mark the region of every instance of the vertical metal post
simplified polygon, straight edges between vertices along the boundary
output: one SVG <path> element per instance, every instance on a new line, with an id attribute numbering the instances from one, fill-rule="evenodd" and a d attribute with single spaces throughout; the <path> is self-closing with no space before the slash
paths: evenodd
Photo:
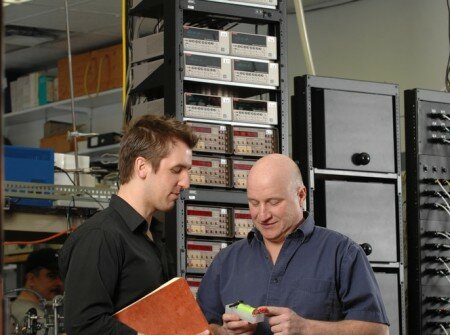
<path id="1" fill-rule="evenodd" d="M 72 119 L 72 133 L 71 140 L 73 140 L 74 146 L 75 165 L 75 169 L 74 178 L 75 186 L 80 186 L 79 177 L 79 172 L 78 151 L 77 138 L 78 138 L 76 126 L 76 119 L 74 101 L 74 91 L 73 76 L 72 57 L 70 37 L 69 20 L 68 0 L 65 0 L 66 27 L 66 31 L 68 48 L 68 58 L 69 74 L 70 94 L 71 103 Z"/>
<path id="2" fill-rule="evenodd" d="M 2 209 L 0 216 L 0 332 L 4 331 L 5 335 L 9 329 L 7 329 L 9 314 L 9 306 L 6 302 L 9 300 L 4 298 L 3 292 L 4 290 L 3 285 L 3 242 L 4 238 L 3 233 L 4 218 Z M 3 98 L 4 72 L 4 55 L 5 51 L 4 44 L 4 37 L 3 8 L 3 1 L 0 0 L 0 24 L 2 28 L 0 32 L 0 115 L 2 116 L 0 119 L 0 136 L 3 132 L 4 99 Z M 0 174 L 2 177 L 0 181 L 0 199 L 3 205 L 4 203 L 4 198 L 3 189 L 4 185 L 3 170 L 3 144 L 0 147 Z"/>

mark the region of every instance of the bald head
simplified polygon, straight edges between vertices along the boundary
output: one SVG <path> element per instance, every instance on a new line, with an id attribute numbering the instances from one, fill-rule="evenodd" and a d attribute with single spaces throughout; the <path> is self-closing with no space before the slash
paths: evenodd
<path id="1" fill-rule="evenodd" d="M 280 154 L 270 154 L 258 160 L 252 168 L 248 176 L 248 188 L 255 184 L 270 184 L 274 183 L 280 186 L 297 188 L 303 186 L 303 180 L 299 168 L 293 160 L 287 156 Z"/>
<path id="2" fill-rule="evenodd" d="M 279 154 L 272 154 L 259 159 L 252 168 L 248 176 L 247 183 L 247 194 L 250 212 L 254 225 L 261 233 L 266 244 L 268 245 L 280 247 L 288 235 L 294 231 L 304 220 L 303 211 L 305 207 L 306 193 L 306 189 L 303 184 L 300 171 L 295 163 L 289 157 Z"/>

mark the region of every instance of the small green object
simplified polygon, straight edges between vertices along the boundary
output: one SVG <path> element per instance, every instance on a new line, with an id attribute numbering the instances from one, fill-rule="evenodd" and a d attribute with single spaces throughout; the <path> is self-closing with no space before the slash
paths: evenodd
<path id="1" fill-rule="evenodd" d="M 248 314 L 252 315 L 253 311 L 255 308 L 251 306 L 246 304 L 241 303 L 235 308 L 239 311 L 243 311 L 241 312 L 250 313 Z"/>
<path id="2" fill-rule="evenodd" d="M 260 314 L 254 315 L 253 316 L 253 312 L 256 308 L 246 304 L 245 304 L 240 300 L 236 302 L 225 306 L 225 313 L 228 314 L 235 314 L 239 316 L 241 320 L 243 320 L 247 321 L 252 324 L 262 322 L 264 321 L 264 314 L 258 313 Z"/>

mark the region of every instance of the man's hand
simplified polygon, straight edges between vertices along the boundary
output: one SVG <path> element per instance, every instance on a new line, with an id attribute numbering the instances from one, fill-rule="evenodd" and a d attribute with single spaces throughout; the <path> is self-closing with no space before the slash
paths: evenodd
<path id="1" fill-rule="evenodd" d="M 291 335 L 296 334 L 296 335 L 307 334 L 307 330 L 308 320 L 303 318 L 290 309 L 288 308 L 267 306 L 266 318 L 268 316 L 268 322 L 271 327 L 271 331 L 275 334 Z"/>
<path id="2" fill-rule="evenodd" d="M 210 335 L 210 331 L 208 330 L 206 330 L 202 332 L 196 335 Z"/>
<path id="3" fill-rule="evenodd" d="M 202 332 L 196 335 L 210 335 L 210 331 L 208 330 L 206 330 Z M 143 335 L 145 334 L 139 333 L 136 335 Z"/>
<path id="4" fill-rule="evenodd" d="M 388 326 L 384 324 L 371 322 L 354 320 L 328 321 L 321 321 L 306 319 L 300 316 L 290 309 L 282 307 L 262 306 L 261 309 L 266 308 L 264 313 L 268 318 L 268 322 L 271 327 L 271 331 L 275 334 L 282 335 L 313 335 L 322 334 L 345 335 L 355 334 L 360 335 L 388 335 L 389 331 Z"/>
<path id="5" fill-rule="evenodd" d="M 238 315 L 234 314 L 223 314 L 222 318 L 223 320 L 223 326 L 215 325 L 211 325 L 211 329 L 213 330 L 214 335 L 252 335 L 256 330 L 258 324 L 252 324 L 247 321 L 241 320 Z"/>

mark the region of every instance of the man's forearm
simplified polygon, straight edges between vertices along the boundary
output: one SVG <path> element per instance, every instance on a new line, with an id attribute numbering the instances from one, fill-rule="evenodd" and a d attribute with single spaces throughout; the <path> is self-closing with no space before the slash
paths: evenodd
<path id="1" fill-rule="evenodd" d="M 388 326 L 383 324 L 370 322 L 351 320 L 346 320 L 334 322 L 320 321 L 312 320 L 308 320 L 307 332 L 304 334 L 313 335 L 321 335 L 325 334 L 342 335 L 388 335 L 389 333 Z"/>

